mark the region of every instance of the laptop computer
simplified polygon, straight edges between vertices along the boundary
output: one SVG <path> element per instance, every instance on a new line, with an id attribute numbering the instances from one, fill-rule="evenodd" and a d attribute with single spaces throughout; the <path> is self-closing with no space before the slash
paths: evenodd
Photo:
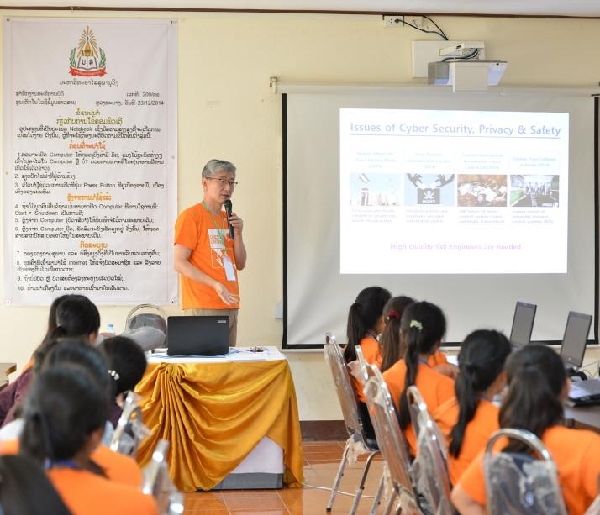
<path id="1" fill-rule="evenodd" d="M 535 304 L 518 301 L 515 306 L 511 331 L 509 339 L 512 344 L 514 349 L 517 350 L 525 345 L 529 344 L 534 324 L 534 321 L 537 305 Z"/>
<path id="2" fill-rule="evenodd" d="M 206 356 L 225 355 L 229 353 L 229 319 L 227 315 L 223 316 L 171 316 L 167 318 L 167 355 L 193 355 Z"/>
<path id="3" fill-rule="evenodd" d="M 592 320 L 591 315 L 574 312 L 570 312 L 568 316 L 565 332 L 561 346 L 560 355 L 565 365 L 571 374 L 582 365 Z M 573 381 L 569 395 L 569 401 L 574 405 L 595 404 L 600 403 L 600 380 L 596 379 L 581 381 Z"/>

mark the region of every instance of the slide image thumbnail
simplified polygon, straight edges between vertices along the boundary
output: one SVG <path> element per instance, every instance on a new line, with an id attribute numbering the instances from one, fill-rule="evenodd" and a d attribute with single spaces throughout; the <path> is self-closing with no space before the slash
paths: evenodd
<path id="1" fill-rule="evenodd" d="M 401 180 L 402 176 L 399 174 L 384 174 L 369 172 L 367 173 L 354 173 L 350 174 L 350 205 L 354 207 L 369 207 L 392 206 L 399 206 L 401 197 Z"/>
<path id="2" fill-rule="evenodd" d="M 460 207 L 507 207 L 507 175 L 479 175 L 463 174 L 458 176 L 457 181 L 457 205 Z"/>
<path id="3" fill-rule="evenodd" d="M 427 205 L 432 205 L 455 206 L 455 174 L 405 174 L 404 188 L 404 198 L 406 206 Z"/>
<path id="4" fill-rule="evenodd" d="M 553 207 L 559 207 L 559 175 L 512 175 L 510 178 L 511 183 L 510 200 L 511 207 L 540 207 L 544 208 Z"/>

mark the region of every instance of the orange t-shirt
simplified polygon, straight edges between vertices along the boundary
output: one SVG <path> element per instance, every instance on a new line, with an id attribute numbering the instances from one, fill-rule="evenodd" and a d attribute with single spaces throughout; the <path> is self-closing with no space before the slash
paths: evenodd
<path id="1" fill-rule="evenodd" d="M 381 345 L 374 337 L 367 337 L 360 340 L 360 345 L 361 351 L 365 360 L 368 364 L 378 366 L 376 367 L 381 368 L 382 362 Z M 358 397 L 361 402 L 366 403 L 366 398 L 364 392 L 364 385 L 356 378 L 352 376 L 353 386 Z"/>
<path id="2" fill-rule="evenodd" d="M 486 399 L 481 399 L 477 407 L 474 418 L 467 424 L 461 447 L 461 451 L 458 458 L 448 454 L 448 466 L 451 483 L 456 484 L 465 470 L 480 452 L 485 449 L 487 442 L 492 434 L 499 429 L 498 414 L 500 409 Z M 442 404 L 433 412 L 433 417 L 441 432 L 446 438 L 446 446 L 450 446 L 450 432 L 458 420 L 459 408 L 456 398 L 453 397 Z"/>
<path id="3" fill-rule="evenodd" d="M 600 435 L 588 430 L 576 429 L 570 429 L 560 426 L 555 426 L 548 429 L 544 434 L 542 440 L 552 457 L 558 470 L 560 483 L 567 510 L 570 515 L 583 515 L 598 494 L 598 477 L 600 473 Z M 483 467 L 483 452 L 481 452 L 462 475 L 459 484 L 468 496 L 481 505 L 486 506 L 486 491 Z"/>
<path id="4" fill-rule="evenodd" d="M 429 411 L 432 412 L 441 404 L 454 396 L 454 381 L 448 377 L 439 373 L 427 365 L 419 363 L 415 385 L 418 389 Z M 399 399 L 404 389 L 404 385 L 406 373 L 406 365 L 403 359 L 399 361 L 383 373 L 383 378 L 386 382 L 392 398 L 397 410 L 399 409 Z M 416 456 L 417 448 L 416 438 L 411 423 L 403 431 L 410 451 L 413 456 Z"/>
<path id="5" fill-rule="evenodd" d="M 238 279 L 232 240 L 229 236 L 227 216 L 224 210 L 219 215 L 213 215 L 200 203 L 185 210 L 178 216 L 175 227 L 175 243 L 192 250 L 189 260 L 191 264 L 213 279 L 222 283 L 232 294 L 239 295 Z M 212 287 L 188 278 L 180 273 L 182 292 L 182 309 L 231 309 L 238 308 L 240 304 L 225 304 Z M 225 268 L 225 259 L 229 259 L 232 265 L 235 280 L 228 280 Z"/>
<path id="6" fill-rule="evenodd" d="M 132 514 L 141 515 L 158 515 L 158 508 L 155 500 L 152 496 L 146 495 L 138 489 L 111 481 L 87 471 L 56 467 L 46 471 L 54 486 L 73 515 L 128 515 Z"/>
<path id="7" fill-rule="evenodd" d="M 433 367 L 443 365 L 449 364 L 449 362 L 445 354 L 439 350 L 433 354 L 429 356 L 428 361 L 429 366 Z"/>
<path id="8" fill-rule="evenodd" d="M 137 488 L 140 488 L 142 484 L 142 473 L 140 468 L 136 461 L 132 458 L 118 453 L 103 445 L 99 445 L 94 451 L 91 456 L 92 460 L 103 469 L 108 479 L 112 481 Z M 19 447 L 19 441 L 15 439 L 0 441 L 0 454 L 17 454 Z"/>

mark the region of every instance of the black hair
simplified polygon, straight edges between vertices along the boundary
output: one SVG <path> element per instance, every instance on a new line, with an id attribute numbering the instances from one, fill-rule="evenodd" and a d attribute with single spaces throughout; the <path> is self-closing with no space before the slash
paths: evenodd
<path id="1" fill-rule="evenodd" d="M 72 294 L 64 296 L 55 306 L 55 321 L 54 328 L 46 334 L 46 339 L 58 338 L 68 336 L 89 336 L 98 332 L 100 325 L 100 315 L 96 305 L 85 296 Z"/>
<path id="2" fill-rule="evenodd" d="M 34 380 L 25 404 L 24 415 L 24 427 L 21 435 L 19 448 L 20 452 L 33 458 L 40 463 L 72 460 L 85 447 L 91 434 L 99 429 L 103 428 L 108 417 L 109 407 L 106 401 L 106 392 L 102 390 L 97 380 L 85 367 L 72 363 L 63 363 L 42 371 Z"/>
<path id="3" fill-rule="evenodd" d="M 70 515 L 71 513 L 49 479 L 41 466 L 29 457 L 20 455 L 2 455 L 0 459 L 0 513 L 7 515 Z"/>
<path id="4" fill-rule="evenodd" d="M 402 343 L 405 349 L 404 359 L 406 366 L 406 371 L 404 388 L 400 396 L 398 418 L 401 429 L 407 428 L 411 422 L 408 404 L 407 393 L 408 387 L 415 385 L 418 373 L 419 355 L 431 355 L 435 350 L 436 344 L 440 342 L 446 331 L 446 320 L 443 312 L 437 305 L 423 301 L 411 304 L 406 308 L 403 314 L 400 327 Z"/>
<path id="5" fill-rule="evenodd" d="M 58 305 L 66 298 L 70 295 L 61 295 L 63 296 L 56 297 L 51 304 L 49 309 L 48 324 L 47 330 L 46 334 L 50 334 L 55 330 L 57 326 L 56 317 L 56 312 Z"/>
<path id="6" fill-rule="evenodd" d="M 390 299 L 384 307 L 383 314 L 386 324 L 381 336 L 382 353 L 383 359 L 381 370 L 383 372 L 387 370 L 403 357 L 404 351 L 401 344 L 400 329 L 401 318 L 406 307 L 415 302 L 414 298 L 406 296 L 397 296 Z"/>
<path id="7" fill-rule="evenodd" d="M 105 356 L 107 360 L 109 369 L 116 372 L 116 394 L 125 393 L 134 389 L 137 384 L 142 378 L 146 370 L 147 362 L 144 350 L 130 338 L 120 335 L 104 339 L 98 346 Z"/>
<path id="8" fill-rule="evenodd" d="M 500 427 L 526 430 L 541 438 L 546 429 L 561 422 L 563 415 L 562 393 L 568 380 L 565 367 L 559 355 L 552 349 L 544 345 L 530 344 L 517 351 L 508 358 L 506 366 L 508 390 L 499 414 Z M 515 442 L 509 445 L 507 449 L 520 452 L 527 448 Z"/>
<path id="9" fill-rule="evenodd" d="M 502 333 L 495 330 L 479 329 L 469 334 L 462 343 L 458 359 L 460 371 L 455 381 L 455 395 L 459 408 L 458 418 L 450 433 L 449 453 L 457 459 L 460 455 L 467 425 L 474 418 L 480 399 L 481 394 L 491 386 L 503 370 L 506 359 L 512 351 L 512 347 L 507 337 Z"/>
<path id="10" fill-rule="evenodd" d="M 40 361 L 35 363 L 37 372 L 50 369 L 59 365 L 71 363 L 85 368 L 94 378 L 105 393 L 108 405 L 111 405 L 116 395 L 116 385 L 114 380 L 109 373 L 109 366 L 106 357 L 99 348 L 91 345 L 84 338 L 71 338 L 67 339 L 52 340 L 50 346 L 45 347 L 45 351 Z"/>
<path id="11" fill-rule="evenodd" d="M 379 319 L 382 315 L 383 309 L 386 303 L 392 296 L 390 291 L 382 287 L 373 286 L 363 289 L 357 296 L 354 303 L 350 306 L 347 323 L 347 344 L 344 350 L 344 356 L 346 363 L 357 360 L 355 347 L 360 345 L 360 341 L 367 335 L 370 330 L 374 329 Z"/>

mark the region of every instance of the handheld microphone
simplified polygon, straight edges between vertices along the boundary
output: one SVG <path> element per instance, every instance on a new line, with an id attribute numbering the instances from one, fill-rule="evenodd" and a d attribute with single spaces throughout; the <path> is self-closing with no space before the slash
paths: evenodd
<path id="1" fill-rule="evenodd" d="M 227 199 L 224 203 L 224 206 L 228 220 L 229 220 L 229 218 L 232 214 L 232 204 L 231 200 Z M 229 235 L 231 239 L 234 239 L 234 227 L 228 221 L 229 227 Z"/>

